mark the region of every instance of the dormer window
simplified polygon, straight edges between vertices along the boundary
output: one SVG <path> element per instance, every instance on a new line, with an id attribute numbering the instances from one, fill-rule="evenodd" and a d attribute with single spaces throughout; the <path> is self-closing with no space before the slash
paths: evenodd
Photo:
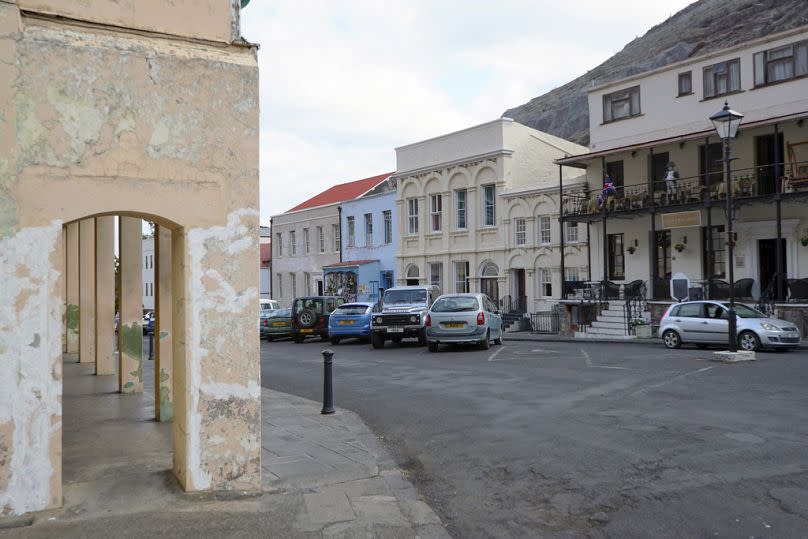
<path id="1" fill-rule="evenodd" d="M 603 122 L 606 123 L 640 115 L 640 86 L 630 88 L 604 95 L 603 98 Z"/>
<path id="2" fill-rule="evenodd" d="M 721 62 L 704 68 L 703 72 L 704 78 L 704 99 L 722 96 L 741 91 L 740 82 L 740 62 L 738 58 L 724 62 Z"/>

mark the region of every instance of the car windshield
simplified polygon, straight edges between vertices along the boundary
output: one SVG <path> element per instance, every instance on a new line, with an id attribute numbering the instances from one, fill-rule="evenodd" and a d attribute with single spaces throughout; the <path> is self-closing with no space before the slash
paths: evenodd
<path id="1" fill-rule="evenodd" d="M 322 299 L 314 298 L 301 298 L 294 301 L 294 308 L 295 312 L 300 312 L 304 310 L 312 310 L 319 313 L 322 309 Z"/>
<path id="2" fill-rule="evenodd" d="M 422 289 L 401 289 L 397 290 L 389 290 L 384 293 L 384 303 L 388 305 L 403 304 L 422 304 L 427 302 L 427 291 Z"/>
<path id="3" fill-rule="evenodd" d="M 459 296 L 457 297 L 449 297 L 439 298 L 433 305 L 431 310 L 434 312 L 453 312 L 476 311 L 480 308 L 476 297 L 466 296 Z"/>
<path id="4" fill-rule="evenodd" d="M 279 309 L 268 312 L 268 318 L 282 318 L 287 317 L 287 318 L 291 316 L 291 309 Z"/>
<path id="5" fill-rule="evenodd" d="M 338 307 L 334 314 L 343 315 L 363 315 L 368 311 L 369 307 L 365 305 L 357 304 L 345 304 L 339 307 Z"/>
<path id="6" fill-rule="evenodd" d="M 736 304 L 735 307 L 736 313 L 739 318 L 767 318 L 767 316 L 761 312 L 742 304 Z M 722 304 L 729 309 L 729 304 L 727 303 Z"/>

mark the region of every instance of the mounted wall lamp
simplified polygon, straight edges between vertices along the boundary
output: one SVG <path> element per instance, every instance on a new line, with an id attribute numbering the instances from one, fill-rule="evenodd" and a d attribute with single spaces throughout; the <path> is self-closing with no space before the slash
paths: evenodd
<path id="1" fill-rule="evenodd" d="M 687 240 L 687 236 L 683 236 L 683 242 L 686 246 L 688 242 Z"/>
<path id="2" fill-rule="evenodd" d="M 637 247 L 638 247 L 638 239 L 635 238 L 634 241 L 634 246 Z"/>

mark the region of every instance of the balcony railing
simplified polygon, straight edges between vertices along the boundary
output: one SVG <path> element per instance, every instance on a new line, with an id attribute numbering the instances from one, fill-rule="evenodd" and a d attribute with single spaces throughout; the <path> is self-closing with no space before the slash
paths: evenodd
<path id="1" fill-rule="evenodd" d="M 652 207 L 665 208 L 701 204 L 708 200 L 721 201 L 726 200 L 726 184 L 723 180 L 723 173 L 718 172 L 705 175 L 679 178 L 669 185 L 665 180 L 637 183 L 615 187 L 613 192 L 605 193 L 601 190 L 564 194 L 562 209 L 564 217 L 596 215 L 604 213 L 625 212 L 647 209 Z M 808 162 L 762 166 L 732 171 L 732 183 L 733 198 L 741 200 L 774 194 L 776 189 L 777 169 L 787 174 L 780 176 L 781 192 L 785 194 L 797 192 L 808 192 L 808 172 L 804 177 L 788 175 L 789 170 L 808 170 Z"/>

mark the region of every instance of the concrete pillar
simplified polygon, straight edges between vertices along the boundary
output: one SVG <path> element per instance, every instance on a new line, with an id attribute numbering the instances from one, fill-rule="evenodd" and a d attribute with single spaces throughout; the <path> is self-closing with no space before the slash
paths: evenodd
<path id="1" fill-rule="evenodd" d="M 120 283 L 120 314 L 118 338 L 119 361 L 118 366 L 119 390 L 124 393 L 143 392 L 142 364 L 143 338 L 142 331 L 142 228 L 141 219 L 121 216 L 119 227 Z"/>
<path id="2" fill-rule="evenodd" d="M 115 295 L 114 244 L 115 216 L 96 217 L 95 230 L 95 309 L 96 375 L 115 375 L 115 354 L 114 336 Z"/>
<path id="3" fill-rule="evenodd" d="M 65 269 L 66 279 L 65 287 L 66 291 L 65 328 L 67 336 L 67 353 L 79 353 L 79 347 L 79 232 L 79 222 L 72 222 L 65 225 L 66 243 Z"/>
<path id="4" fill-rule="evenodd" d="M 79 363 L 90 363 L 95 362 L 95 275 L 96 271 L 95 256 L 95 219 L 82 219 L 79 223 L 79 338 Z"/>
<path id="5" fill-rule="evenodd" d="M 169 421 L 173 419 L 173 375 L 172 312 L 173 308 L 172 295 L 172 270 L 171 257 L 172 245 L 171 241 L 172 231 L 158 224 L 155 228 L 155 279 L 155 360 L 154 364 L 155 372 L 155 419 L 159 421 Z"/>

